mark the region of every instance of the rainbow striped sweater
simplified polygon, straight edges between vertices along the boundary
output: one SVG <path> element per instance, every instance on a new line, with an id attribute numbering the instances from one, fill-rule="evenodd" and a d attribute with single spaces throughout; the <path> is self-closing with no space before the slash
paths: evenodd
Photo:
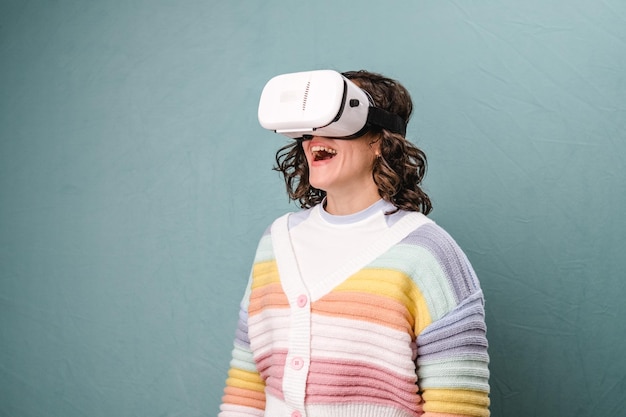
<path id="1" fill-rule="evenodd" d="M 278 218 L 260 240 L 247 289 L 242 301 L 233 354 L 219 417 L 416 417 L 489 416 L 489 372 L 483 295 L 475 274 L 464 253 L 444 230 L 421 214 L 399 211 L 390 227 L 371 245 L 337 271 L 314 285 L 305 285 L 299 276 L 298 265 L 289 236 L 289 216 Z"/>

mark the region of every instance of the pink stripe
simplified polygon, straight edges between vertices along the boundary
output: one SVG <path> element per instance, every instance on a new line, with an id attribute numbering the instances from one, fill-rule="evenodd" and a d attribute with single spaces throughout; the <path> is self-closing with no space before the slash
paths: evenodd
<path id="1" fill-rule="evenodd" d="M 321 378 L 316 375 L 309 374 L 307 389 L 307 393 L 314 395 L 335 395 L 344 396 L 350 393 L 358 393 L 365 390 L 368 394 L 376 397 L 389 398 L 409 404 L 416 402 L 418 397 L 417 392 L 406 391 L 407 387 L 403 387 L 396 390 L 392 387 L 379 380 L 368 380 L 361 378 L 349 378 L 338 376 L 326 376 Z"/>
<path id="2" fill-rule="evenodd" d="M 421 404 L 422 398 L 417 392 L 417 377 L 407 377 L 393 373 L 386 369 L 362 362 L 323 358 L 313 358 L 310 367 L 307 382 L 306 394 L 308 403 L 339 403 L 350 401 L 390 406 L 401 407 L 413 413 L 417 404 Z M 268 392 L 279 398 L 284 398 L 282 391 L 283 377 L 287 351 L 283 350 L 277 350 L 255 358 L 260 374 L 265 381 Z"/>
<path id="3" fill-rule="evenodd" d="M 332 373 L 327 370 L 337 366 L 346 368 L 340 370 L 339 373 L 345 375 L 351 375 L 369 377 L 385 380 L 394 380 L 406 382 L 412 384 L 416 384 L 416 373 L 409 376 L 399 374 L 389 370 L 389 368 L 358 360 L 338 359 L 324 357 L 322 358 L 314 357 L 311 368 L 314 372 L 327 373 Z"/>
<path id="4" fill-rule="evenodd" d="M 261 376 L 265 381 L 267 390 L 275 396 L 281 399 L 284 398 L 282 391 L 283 378 L 284 374 L 284 365 L 286 361 L 287 351 L 283 350 L 275 350 L 264 355 L 256 356 L 254 358 L 257 364 L 257 368 Z"/>

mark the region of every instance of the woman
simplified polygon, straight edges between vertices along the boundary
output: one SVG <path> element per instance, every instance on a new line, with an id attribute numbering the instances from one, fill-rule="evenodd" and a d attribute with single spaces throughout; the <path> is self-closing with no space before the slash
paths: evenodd
<path id="1" fill-rule="evenodd" d="M 472 268 L 463 252 L 446 232 L 425 216 L 432 210 L 430 199 L 420 186 L 426 170 L 426 156 L 400 133 L 372 125 L 364 135 L 352 140 L 314 136 L 295 141 L 276 152 L 277 168 L 284 176 L 290 198 L 299 202 L 304 210 L 277 219 L 260 240 L 246 293 L 241 304 L 239 327 L 219 417 L 243 416 L 294 417 L 322 417 L 489 416 L 488 356 L 482 291 Z M 397 82 L 378 74 L 360 71 L 342 74 L 370 95 L 374 106 L 400 116 L 406 127 L 413 109 L 410 94 Z"/>

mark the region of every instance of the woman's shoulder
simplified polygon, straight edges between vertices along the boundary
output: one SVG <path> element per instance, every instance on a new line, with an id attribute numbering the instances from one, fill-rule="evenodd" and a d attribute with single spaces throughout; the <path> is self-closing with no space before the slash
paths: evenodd
<path id="1" fill-rule="evenodd" d="M 405 238 L 402 243 L 413 246 L 421 253 L 426 255 L 431 261 L 436 263 L 447 278 L 453 285 L 459 299 L 463 299 L 480 289 L 479 281 L 467 255 L 450 233 L 437 223 L 430 222 L 416 229 Z"/>
<path id="2" fill-rule="evenodd" d="M 409 216 L 416 220 L 412 222 L 414 229 L 410 230 L 406 235 L 399 243 L 401 246 L 414 248 L 416 250 L 429 253 L 433 257 L 440 263 L 448 263 L 451 258 L 460 258 L 465 260 L 465 256 L 460 246 L 448 231 L 432 219 L 419 212 L 399 210 L 389 215 L 387 222 L 392 226 L 404 220 Z"/>
<path id="3" fill-rule="evenodd" d="M 439 224 L 431 219 L 429 219 L 430 221 L 424 223 L 408 234 L 403 243 L 418 245 L 431 250 L 439 252 L 440 251 L 447 252 L 450 250 L 457 251 L 461 251 L 461 249 L 457 242 L 447 230 Z"/>
<path id="4" fill-rule="evenodd" d="M 285 213 L 276 218 L 269 223 L 264 230 L 261 236 L 261 240 L 270 236 L 271 236 L 273 226 L 281 221 L 287 220 L 288 225 L 290 229 L 308 219 L 314 207 L 312 208 L 302 209 L 295 211 Z"/>

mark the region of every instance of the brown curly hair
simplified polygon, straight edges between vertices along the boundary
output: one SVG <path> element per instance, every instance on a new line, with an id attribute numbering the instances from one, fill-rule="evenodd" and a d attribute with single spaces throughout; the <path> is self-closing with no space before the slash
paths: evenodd
<path id="1" fill-rule="evenodd" d="M 427 159 L 425 153 L 401 135 L 382 128 L 372 126 L 369 131 L 377 138 L 374 142 L 380 140 L 380 156 L 375 160 L 372 174 L 380 196 L 398 209 L 420 212 L 427 215 L 432 209 L 432 204 L 430 199 L 420 186 L 427 170 Z M 294 201 L 299 201 L 301 208 L 309 208 L 322 202 L 326 194 L 325 191 L 312 187 L 309 182 L 309 171 L 301 140 L 297 140 L 279 149 L 275 154 L 276 165 L 273 169 L 283 174 L 289 198 Z M 345 77 L 351 80 L 370 95 L 373 101 L 373 105 L 398 115 L 408 124 L 413 106 L 409 92 L 397 81 L 376 73 L 361 70 L 342 73 Z"/>

